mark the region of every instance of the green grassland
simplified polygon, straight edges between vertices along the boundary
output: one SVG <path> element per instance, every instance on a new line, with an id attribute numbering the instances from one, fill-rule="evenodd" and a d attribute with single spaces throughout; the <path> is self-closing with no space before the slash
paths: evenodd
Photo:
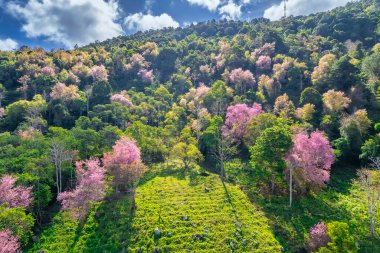
<path id="1" fill-rule="evenodd" d="M 243 188 L 249 199 L 263 210 L 268 218 L 273 232 L 283 247 L 285 252 L 303 252 L 306 240 L 309 233 L 309 229 L 318 222 L 326 222 L 339 221 L 347 223 L 350 228 L 350 232 L 354 237 L 356 242 L 359 246 L 359 252 L 368 253 L 376 253 L 380 252 L 380 235 L 379 231 L 374 239 L 369 236 L 370 231 L 366 192 L 360 186 L 356 178 L 356 168 L 351 166 L 342 165 L 333 169 L 330 182 L 322 192 L 295 198 L 291 210 L 288 206 L 288 196 L 284 195 L 269 198 L 265 198 L 255 187 L 256 178 L 249 173 L 249 169 L 245 171 L 240 171 L 235 181 Z M 379 205 L 376 212 L 380 213 Z"/>
<path id="2" fill-rule="evenodd" d="M 355 181 L 355 170 L 349 167 L 335 170 L 328 186 L 322 193 L 295 199 L 294 204 L 291 210 L 287 207 L 287 196 L 279 196 L 266 199 L 255 188 L 255 178 L 250 176 L 248 172 L 243 170 L 238 173 L 235 184 L 227 183 L 223 184 L 218 175 L 210 174 L 206 176 L 193 172 L 186 172 L 181 169 L 151 169 L 141 181 L 136 191 L 136 212 L 131 216 L 131 199 L 129 195 L 113 196 L 94 207 L 86 221 L 82 225 L 74 221 L 67 215 L 60 213 L 42 233 L 39 240 L 28 252 L 76 252 L 280 252 L 302 252 L 309 229 L 318 222 L 342 221 L 349 224 L 351 231 L 360 247 L 360 252 L 376 253 L 380 246 L 379 241 L 368 238 L 369 228 L 365 194 Z"/>
<path id="3" fill-rule="evenodd" d="M 175 176 L 157 177 L 139 187 L 136 194 L 137 210 L 132 224 L 133 230 L 130 247 L 130 252 L 152 251 L 159 252 L 228 252 L 232 250 L 236 252 L 279 252 L 281 247 L 268 226 L 268 221 L 263 212 L 249 202 L 245 194 L 236 186 L 222 183 L 219 177 L 215 175 L 210 175 L 206 177 L 199 176 L 193 180 L 188 177 L 179 178 Z M 155 228 L 160 230 L 159 235 L 154 233 Z"/>
<path id="4" fill-rule="evenodd" d="M 130 214 L 130 199 L 127 195 L 119 199 L 107 200 L 95 207 L 83 225 L 75 222 L 66 215 L 59 214 L 51 226 L 44 230 L 38 242 L 28 252 L 37 252 L 41 250 L 47 252 L 115 252 L 168 252 L 281 252 L 281 246 L 272 233 L 267 219 L 262 211 L 250 203 L 246 195 L 236 186 L 228 184 L 224 185 L 218 176 L 213 174 L 204 177 L 194 173 L 188 175 L 180 171 L 165 171 L 165 175 L 153 176 L 152 172 L 141 183 L 136 192 L 136 211 L 132 220 Z M 159 234 L 155 234 L 155 229 L 159 229 Z"/>

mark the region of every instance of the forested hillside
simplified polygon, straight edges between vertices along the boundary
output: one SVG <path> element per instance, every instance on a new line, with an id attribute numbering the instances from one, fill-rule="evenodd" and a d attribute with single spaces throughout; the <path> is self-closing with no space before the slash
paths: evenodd
<path id="1" fill-rule="evenodd" d="M 380 252 L 380 229 L 377 225 L 380 197 L 380 49 L 380 2 L 376 0 L 360 0 L 330 11 L 303 17 L 290 17 L 274 23 L 262 18 L 249 21 L 211 21 L 181 28 L 142 32 L 67 50 L 46 51 L 41 48 L 22 47 L 14 52 L 0 50 L 0 253 L 27 252 L 362 252 Z"/>

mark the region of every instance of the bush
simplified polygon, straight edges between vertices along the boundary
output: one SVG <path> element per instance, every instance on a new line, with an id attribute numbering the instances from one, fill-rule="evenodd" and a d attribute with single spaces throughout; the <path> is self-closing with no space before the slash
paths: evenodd
<path id="1" fill-rule="evenodd" d="M 327 228 L 328 236 L 329 236 L 331 240 L 326 247 L 322 247 L 316 252 L 321 253 L 332 253 L 337 252 L 354 253 L 358 251 L 358 247 L 355 242 L 354 237 L 351 235 L 348 224 L 343 222 L 331 222 L 327 224 Z"/>

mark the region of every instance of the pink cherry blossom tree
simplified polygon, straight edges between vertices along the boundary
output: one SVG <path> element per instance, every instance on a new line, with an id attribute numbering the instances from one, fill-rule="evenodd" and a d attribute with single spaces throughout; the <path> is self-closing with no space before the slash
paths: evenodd
<path id="1" fill-rule="evenodd" d="M 268 56 L 260 56 L 256 62 L 256 66 L 259 71 L 266 71 L 271 69 L 272 65 L 272 61 L 270 57 Z"/>
<path id="2" fill-rule="evenodd" d="M 5 111 L 4 107 L 0 107 L 0 119 L 4 117 L 5 115 Z"/>
<path id="3" fill-rule="evenodd" d="M 0 253 L 15 253 L 20 252 L 20 248 L 21 248 L 20 244 L 18 241 L 17 237 L 13 236 L 10 230 L 1 230 L 0 233 Z"/>
<path id="4" fill-rule="evenodd" d="M 117 141 L 113 147 L 111 152 L 104 154 L 103 163 L 105 167 L 114 177 L 114 184 L 116 192 L 118 191 L 118 187 L 122 185 L 126 185 L 131 190 L 132 198 L 132 210 L 136 209 L 135 208 L 135 190 L 140 179 L 144 172 L 145 167 L 141 159 L 140 151 L 136 144 L 134 140 L 126 137 L 122 137 L 121 139 Z"/>
<path id="5" fill-rule="evenodd" d="M 113 104 L 115 102 L 122 104 L 123 106 L 130 107 L 133 105 L 128 96 L 126 92 L 127 91 L 122 91 L 118 94 L 115 94 L 111 96 L 110 100 Z"/>
<path id="6" fill-rule="evenodd" d="M 57 83 L 52 89 L 50 95 L 51 98 L 54 99 L 60 100 L 63 102 L 69 102 L 80 98 L 79 92 L 79 88 L 75 85 L 71 85 L 67 86 L 65 84 L 61 83 Z"/>
<path id="7" fill-rule="evenodd" d="M 150 63 L 146 61 L 146 59 L 140 54 L 133 54 L 129 60 L 127 64 L 125 64 L 125 70 L 128 72 L 133 72 L 137 73 L 139 70 L 148 68 L 150 65 Z"/>
<path id="8" fill-rule="evenodd" d="M 326 225 L 323 223 L 318 223 L 311 228 L 310 229 L 309 234 L 309 238 L 307 244 L 307 249 L 309 252 L 313 252 L 317 250 L 321 247 L 322 247 L 326 246 L 331 239 L 328 235 Z"/>
<path id="9" fill-rule="evenodd" d="M 76 172 L 77 184 L 76 188 L 72 191 L 67 191 L 63 192 L 58 195 L 57 200 L 61 202 L 62 206 L 62 210 L 66 210 L 70 212 L 74 217 L 82 221 L 85 217 L 93 203 L 101 201 L 104 197 L 106 188 L 105 176 L 106 170 L 102 167 L 101 167 L 98 159 L 90 159 L 84 162 L 82 161 L 76 162 Z"/>
<path id="10" fill-rule="evenodd" d="M 153 70 L 149 70 L 143 69 L 138 72 L 138 76 L 145 82 L 150 84 L 153 83 L 154 79 L 154 77 Z"/>
<path id="11" fill-rule="evenodd" d="M 252 118 L 257 116 L 263 112 L 261 104 L 255 103 L 250 107 L 245 104 L 239 104 L 233 105 L 228 107 L 226 117 L 225 123 L 222 128 L 222 132 L 224 136 L 229 136 L 233 141 L 237 142 L 242 140 L 246 133 L 248 127 Z"/>
<path id="12" fill-rule="evenodd" d="M 235 90 L 239 92 L 240 94 L 244 94 L 249 87 L 252 88 L 256 85 L 256 81 L 251 71 L 247 70 L 244 71 L 240 68 L 236 69 L 233 69 L 229 77 L 231 84 L 232 82 L 235 86 Z"/>
<path id="13" fill-rule="evenodd" d="M 330 170 L 334 160 L 334 154 L 331 146 L 328 140 L 321 131 L 316 131 L 309 135 L 302 133 L 296 134 L 293 139 L 293 146 L 292 148 L 286 157 L 286 161 L 288 166 L 289 180 L 289 190 L 290 198 L 289 205 L 292 206 L 293 173 L 295 177 L 295 183 L 303 190 L 312 188 L 317 189 L 324 187 L 330 178 Z"/>
<path id="14" fill-rule="evenodd" d="M 256 62 L 260 56 L 271 56 L 274 54 L 275 50 L 275 43 L 265 43 L 264 45 L 258 48 L 257 48 L 252 52 L 250 57 L 253 62 Z"/>
<path id="15" fill-rule="evenodd" d="M 106 68 L 102 65 L 98 66 L 96 66 L 92 67 L 91 72 L 92 76 L 95 82 L 96 81 L 108 81 L 108 74 Z"/>
<path id="16" fill-rule="evenodd" d="M 45 77 L 51 77 L 55 76 L 56 73 L 55 72 L 54 68 L 53 68 L 49 66 L 45 66 L 47 67 L 43 67 L 40 71 L 41 75 Z"/>
<path id="17" fill-rule="evenodd" d="M 32 187 L 16 186 L 15 187 L 16 180 L 13 176 L 7 175 L 0 179 L 0 205 L 6 204 L 5 205 L 10 208 L 20 207 L 27 208 L 31 203 L 32 202 L 31 197 L 32 191 Z"/>
<path id="18" fill-rule="evenodd" d="M 105 167 L 114 177 L 114 185 L 117 192 L 119 186 L 123 185 L 132 186 L 142 175 L 144 167 L 141 158 L 140 150 L 137 146 L 135 141 L 127 137 L 123 137 L 116 142 L 112 149 L 112 151 L 104 154 L 103 163 Z"/>

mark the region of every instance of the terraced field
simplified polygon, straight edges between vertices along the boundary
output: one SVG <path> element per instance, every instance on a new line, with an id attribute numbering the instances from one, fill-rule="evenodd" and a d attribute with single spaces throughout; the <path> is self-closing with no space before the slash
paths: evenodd
<path id="1" fill-rule="evenodd" d="M 25 251 L 36 253 L 42 250 L 46 253 L 89 252 L 93 253 L 116 252 L 206 252 L 258 252 L 262 253 L 281 252 L 281 246 L 272 233 L 269 227 L 269 222 L 262 212 L 250 203 L 244 193 L 238 187 L 227 184 L 225 186 L 217 175 L 201 176 L 195 173 L 186 176 L 182 171 L 167 171 L 153 172 L 146 176 L 136 191 L 136 214 L 131 218 L 131 205 L 130 196 L 126 195 L 122 197 L 108 199 L 94 207 L 86 221 L 82 225 L 75 221 L 67 215 L 60 213 L 50 226 L 46 228 L 39 237 L 39 241 Z"/>
<path id="2" fill-rule="evenodd" d="M 250 203 L 245 195 L 238 187 L 222 183 L 218 176 L 211 175 L 207 177 L 198 176 L 192 179 L 188 177 L 180 178 L 173 176 L 157 177 L 140 186 L 136 193 L 136 203 L 137 209 L 132 224 L 132 237 L 129 242 L 129 252 L 136 252 L 261 252 L 281 252 L 281 247 L 268 226 L 268 221 L 262 212 Z"/>

